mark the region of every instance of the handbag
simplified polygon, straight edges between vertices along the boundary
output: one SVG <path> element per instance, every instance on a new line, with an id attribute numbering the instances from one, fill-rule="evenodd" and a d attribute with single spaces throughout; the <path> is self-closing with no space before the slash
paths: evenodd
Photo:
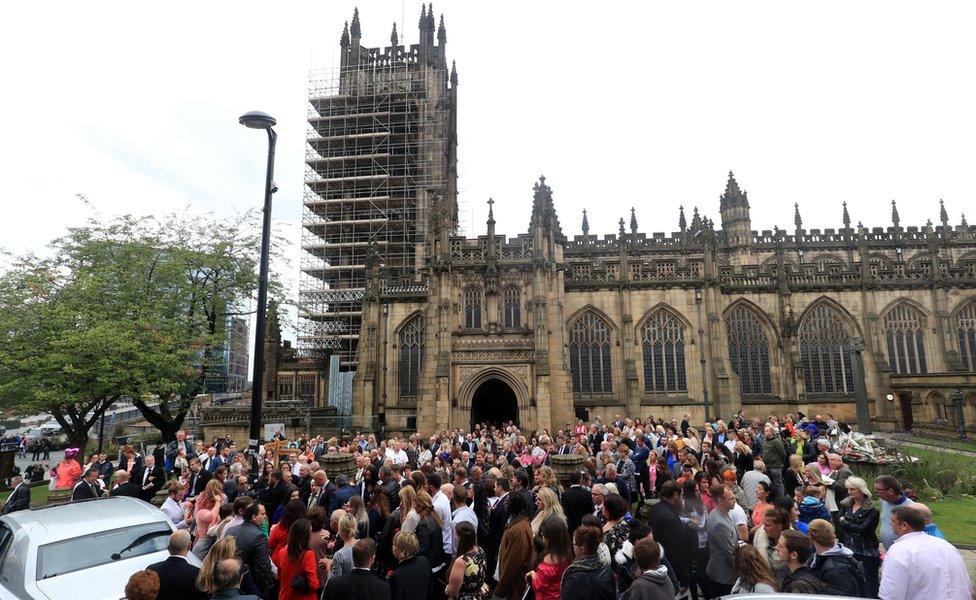
<path id="1" fill-rule="evenodd" d="M 303 571 L 294 575 L 290 583 L 290 587 L 301 593 L 310 593 L 312 590 L 309 585 L 307 576 Z"/>
<path id="2" fill-rule="evenodd" d="M 309 583 L 308 578 L 304 570 L 299 570 L 292 578 L 290 582 L 290 587 L 303 594 L 309 593 L 313 591 Z M 306 550 L 306 552 L 310 552 L 310 550 Z"/>

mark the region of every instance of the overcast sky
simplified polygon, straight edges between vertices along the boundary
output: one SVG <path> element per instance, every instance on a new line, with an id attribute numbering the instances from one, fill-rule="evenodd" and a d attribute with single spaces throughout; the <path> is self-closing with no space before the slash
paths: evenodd
<path id="1" fill-rule="evenodd" d="M 840 227 L 841 203 L 847 200 L 853 220 L 872 226 L 890 225 L 890 201 L 897 198 L 903 225 L 938 221 L 938 200 L 943 197 L 953 224 L 968 207 L 976 222 L 976 85 L 972 62 L 976 54 L 976 2 L 913 2 L 506 2 L 435 2 L 435 12 L 446 17 L 449 59 L 456 59 L 459 77 L 459 184 L 465 233 L 484 233 L 488 196 L 494 197 L 498 231 L 512 236 L 528 228 L 532 182 L 546 174 L 565 233 L 579 234 L 581 209 L 588 208 L 591 233 L 615 233 L 617 220 L 635 206 L 641 232 L 674 231 L 679 204 L 697 206 L 718 222 L 718 199 L 730 169 L 749 194 L 754 229 L 792 228 L 793 203 L 799 201 L 805 227 Z M 3 8 L 4 34 L 0 37 L 3 131 L 0 159 L 4 176 L 0 247 L 15 252 L 36 249 L 92 213 L 75 195 L 83 194 L 100 213 L 161 214 L 176 210 L 228 214 L 261 204 L 263 190 L 265 138 L 237 124 L 239 114 L 262 109 L 279 119 L 274 221 L 296 244 L 285 276 L 297 282 L 308 70 L 338 65 L 338 37 L 356 2 L 322 0 L 314 2 L 12 3 Z M 364 45 L 387 46 L 394 20 L 405 43 L 417 43 L 418 2 L 372 0 L 360 3 Z"/>

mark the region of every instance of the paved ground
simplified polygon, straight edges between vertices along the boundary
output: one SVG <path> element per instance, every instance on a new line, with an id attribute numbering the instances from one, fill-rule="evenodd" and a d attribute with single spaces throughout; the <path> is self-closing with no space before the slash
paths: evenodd
<path id="1" fill-rule="evenodd" d="M 52 468 L 58 464 L 63 458 L 63 451 L 52 451 L 49 460 L 41 460 L 35 462 L 41 463 L 46 463 Z M 25 458 L 15 457 L 15 465 L 20 468 L 22 472 L 30 465 L 36 463 L 31 460 L 32 455 L 29 451 Z"/>
<path id="2" fill-rule="evenodd" d="M 975 589 L 976 589 L 976 550 L 963 550 L 959 550 L 966 565 Z"/>

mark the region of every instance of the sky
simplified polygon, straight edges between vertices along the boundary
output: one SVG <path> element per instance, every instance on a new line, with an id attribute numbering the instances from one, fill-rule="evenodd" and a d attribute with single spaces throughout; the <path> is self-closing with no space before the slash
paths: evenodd
<path id="1" fill-rule="evenodd" d="M 533 182 L 544 173 L 566 235 L 580 234 L 581 210 L 588 209 L 591 233 L 611 234 L 634 206 L 640 232 L 674 232 L 679 205 L 699 208 L 718 223 L 718 201 L 730 169 L 750 196 L 753 229 L 793 228 L 793 202 L 798 202 L 806 228 L 841 227 L 841 203 L 847 201 L 852 218 L 869 226 L 890 226 L 890 201 L 896 199 L 903 226 L 938 220 L 938 201 L 943 198 L 953 224 L 968 209 L 976 220 L 976 120 L 975 37 L 976 2 L 728 2 L 474 2 L 441 0 L 433 8 L 446 19 L 448 58 L 456 60 L 458 73 L 459 189 L 464 234 L 484 234 L 488 197 L 494 197 L 497 231 L 513 236 L 528 229 Z M 165 3 L 101 2 L 12 3 L 2 9 L 5 31 L 0 38 L 0 110 L 5 117 L 0 163 L 5 178 L 0 247 L 9 252 L 43 251 L 46 243 L 94 214 L 235 214 L 262 203 L 266 145 L 264 134 L 238 125 L 239 114 L 260 109 L 278 118 L 274 227 L 293 242 L 288 263 L 277 266 L 294 298 L 297 294 L 309 70 L 338 66 L 339 34 L 357 2 L 182 2 Z M 417 43 L 420 4 L 412 1 L 361 0 L 360 7 L 364 46 L 387 46 L 394 21 L 403 43 Z"/>

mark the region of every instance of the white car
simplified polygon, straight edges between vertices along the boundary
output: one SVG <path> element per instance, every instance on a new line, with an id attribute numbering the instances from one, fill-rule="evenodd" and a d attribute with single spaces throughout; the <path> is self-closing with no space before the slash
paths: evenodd
<path id="1" fill-rule="evenodd" d="M 167 545 L 169 536 L 175 529 L 165 514 L 153 505 L 131 497 L 110 497 L 57 506 L 43 507 L 11 513 L 0 518 L 0 598 L 43 600 L 117 600 L 124 597 L 124 588 L 131 574 L 168 557 Z M 191 565 L 200 566 L 200 560 L 191 554 L 186 557 Z"/>

